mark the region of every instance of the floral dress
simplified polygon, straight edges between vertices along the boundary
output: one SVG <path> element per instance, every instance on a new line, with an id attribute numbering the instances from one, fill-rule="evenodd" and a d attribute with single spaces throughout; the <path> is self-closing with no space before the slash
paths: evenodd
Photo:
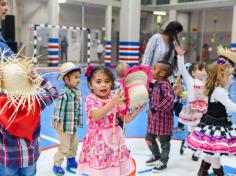
<path id="1" fill-rule="evenodd" d="M 94 95 L 93 93 L 86 97 L 86 107 L 87 123 L 89 127 L 86 135 L 84 139 L 82 150 L 80 154 L 78 166 L 78 174 L 86 173 L 90 176 L 126 176 L 133 172 L 135 169 L 132 159 L 127 148 L 125 144 L 125 138 L 122 129 L 118 125 L 116 120 L 114 136 L 112 130 L 112 124 L 114 115 L 119 112 L 119 108 L 114 108 L 105 116 L 99 120 L 95 120 L 90 116 L 90 112 L 94 110 L 99 109 L 111 101 L 111 97 L 105 100 L 99 98 Z"/>

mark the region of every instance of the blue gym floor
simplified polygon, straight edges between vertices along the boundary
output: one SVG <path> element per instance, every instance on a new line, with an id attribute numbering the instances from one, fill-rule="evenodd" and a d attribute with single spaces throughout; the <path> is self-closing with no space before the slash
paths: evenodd
<path id="1" fill-rule="evenodd" d="M 125 133 L 126 137 L 136 137 L 134 138 L 144 137 L 146 132 L 147 124 L 147 115 L 146 111 L 148 107 L 145 107 L 145 108 L 133 121 L 126 125 L 126 128 Z M 41 117 L 41 124 L 42 126 L 41 131 L 41 135 L 44 136 L 54 139 L 57 139 L 56 131 L 51 127 L 51 122 L 53 115 L 54 104 L 52 104 L 42 112 Z M 58 90 L 63 89 L 64 85 L 63 81 L 58 81 L 57 79 L 58 73 L 54 72 L 52 73 L 46 73 L 48 74 L 42 73 L 43 76 L 45 74 L 44 78 L 48 79 L 52 84 L 56 86 Z M 84 103 L 85 98 L 90 92 L 89 87 L 88 89 L 87 84 L 86 77 L 82 75 L 81 77 L 81 81 L 79 87 L 80 90 L 82 90 L 83 97 L 82 98 Z M 79 128 L 78 131 L 78 135 L 80 140 L 82 140 L 85 135 L 87 128 L 86 124 L 85 109 L 83 109 L 83 128 Z M 56 145 L 56 143 L 51 140 L 45 139 L 45 137 L 42 137 L 40 145 L 42 149 L 49 148 Z M 234 80 L 233 84 L 231 88 L 231 96 L 234 102 L 236 102 L 236 86 L 235 77 Z M 178 133 L 174 132 L 173 138 L 177 139 L 181 139 L 186 137 L 187 135 L 187 131 L 183 133 Z M 235 124 L 236 122 L 236 113 L 233 113 L 233 120 Z M 177 123 L 177 119 L 175 116 L 175 126 Z"/>

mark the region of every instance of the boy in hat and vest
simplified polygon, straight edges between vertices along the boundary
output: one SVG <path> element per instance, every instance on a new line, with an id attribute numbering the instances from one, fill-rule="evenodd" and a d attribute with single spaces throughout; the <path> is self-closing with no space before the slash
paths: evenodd
<path id="1" fill-rule="evenodd" d="M 53 170 L 54 174 L 59 175 L 64 175 L 65 172 L 61 166 L 65 156 L 67 159 L 67 168 L 77 168 L 77 163 L 75 159 L 76 154 L 78 145 L 78 141 L 77 128 L 80 123 L 82 123 L 82 97 L 81 92 L 78 88 L 80 81 L 81 67 L 76 66 L 71 62 L 67 62 L 61 65 L 59 79 L 65 82 L 65 87 L 60 93 L 56 103 L 56 107 L 54 113 L 53 126 L 56 130 L 59 136 L 60 143 L 59 148 L 57 152 L 54 157 L 54 163 Z"/>
<path id="2" fill-rule="evenodd" d="M 150 100 L 148 115 L 148 126 L 147 133 L 145 139 L 147 144 L 153 155 L 150 159 L 146 161 L 146 165 L 151 166 L 156 166 L 151 170 L 154 172 L 159 172 L 167 167 L 167 163 L 169 158 L 170 146 L 170 142 L 172 133 L 173 119 L 173 112 L 174 102 L 175 96 L 171 84 L 167 78 L 173 73 L 173 68 L 171 64 L 160 61 L 154 65 L 152 71 L 153 79 L 156 80 L 152 89 L 150 89 Z M 161 145 L 161 153 L 156 140 L 157 136 L 159 138 Z"/>

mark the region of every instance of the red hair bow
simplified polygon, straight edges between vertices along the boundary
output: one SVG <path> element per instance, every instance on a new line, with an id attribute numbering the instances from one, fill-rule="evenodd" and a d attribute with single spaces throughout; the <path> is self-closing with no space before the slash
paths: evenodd
<path id="1" fill-rule="evenodd" d="M 91 76 L 91 72 L 95 69 L 95 66 L 93 66 L 89 65 L 87 68 L 86 72 L 85 73 L 86 78 L 87 77 Z"/>

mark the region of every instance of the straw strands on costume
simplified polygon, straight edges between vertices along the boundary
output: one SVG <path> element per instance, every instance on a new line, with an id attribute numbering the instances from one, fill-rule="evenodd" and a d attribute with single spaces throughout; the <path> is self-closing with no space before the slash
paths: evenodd
<path id="1" fill-rule="evenodd" d="M 1 77 L 0 88 L 1 94 L 7 96 L 1 96 L 0 98 L 2 103 L 7 97 L 7 101 L 0 111 L 0 115 L 5 109 L 5 108 L 9 108 L 14 107 L 14 110 L 8 120 L 8 125 L 6 129 L 11 125 L 17 115 L 18 111 L 22 109 L 26 109 L 28 114 L 31 111 L 35 112 L 35 104 L 39 104 L 40 100 L 46 105 L 39 95 L 41 93 L 45 93 L 44 89 L 40 87 L 42 80 L 42 78 L 34 71 L 35 67 L 33 63 L 33 58 L 31 58 L 24 56 L 19 53 L 15 55 L 5 57 L 6 50 L 0 52 L 0 79 Z"/>

